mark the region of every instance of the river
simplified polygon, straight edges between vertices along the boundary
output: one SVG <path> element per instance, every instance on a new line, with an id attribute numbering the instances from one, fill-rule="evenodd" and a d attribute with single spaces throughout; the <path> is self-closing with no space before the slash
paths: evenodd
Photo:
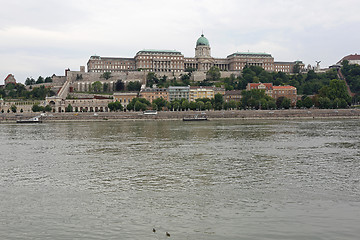
<path id="1" fill-rule="evenodd" d="M 360 121 L 356 119 L 312 120 L 225 120 L 201 122 L 161 121 L 54 122 L 36 125 L 0 124 L 0 239 L 139 239 L 143 240 L 174 239 L 214 240 L 221 239 L 327 239 L 359 239 L 360 232 Z"/>

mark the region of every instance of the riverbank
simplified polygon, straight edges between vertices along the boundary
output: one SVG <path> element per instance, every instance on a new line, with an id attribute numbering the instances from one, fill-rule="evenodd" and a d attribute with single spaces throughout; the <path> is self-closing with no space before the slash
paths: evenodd
<path id="1" fill-rule="evenodd" d="M 96 121 L 119 120 L 124 120 L 128 119 L 133 120 L 181 120 L 186 117 L 205 114 L 209 120 L 216 119 L 281 119 L 304 118 L 360 118 L 360 109 L 291 109 L 287 110 L 239 110 L 217 111 L 206 111 L 198 112 L 200 111 L 159 112 L 155 115 L 145 115 L 141 112 L 105 112 L 89 113 L 91 112 L 83 113 L 46 113 L 41 118 L 42 122 L 65 121 Z M 4 114 L 0 114 L 0 123 L 15 122 L 20 119 L 27 119 L 41 115 L 38 113 L 8 113 Z"/>

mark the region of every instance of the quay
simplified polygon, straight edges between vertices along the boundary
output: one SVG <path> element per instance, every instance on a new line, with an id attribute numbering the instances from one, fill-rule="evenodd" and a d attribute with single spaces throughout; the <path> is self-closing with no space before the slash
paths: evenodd
<path id="1" fill-rule="evenodd" d="M 120 120 L 182 120 L 190 115 L 205 114 L 208 120 L 223 119 L 302 119 L 327 118 L 360 118 L 360 109 L 353 109 L 300 109 L 278 110 L 235 110 L 213 111 L 160 111 L 155 115 L 148 115 L 141 112 L 99 112 L 95 113 L 91 112 L 81 112 L 51 113 L 42 114 L 41 119 L 43 123 L 61 121 L 97 121 Z M 0 113 L 0 123 L 14 123 L 21 118 L 31 118 L 37 116 L 39 113 L 24 113 L 20 114 L 6 113 Z"/>

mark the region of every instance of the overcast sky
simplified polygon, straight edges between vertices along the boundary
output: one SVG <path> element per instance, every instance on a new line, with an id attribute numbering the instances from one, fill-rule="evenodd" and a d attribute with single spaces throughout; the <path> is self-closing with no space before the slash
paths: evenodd
<path id="1" fill-rule="evenodd" d="M 27 77 L 39 78 L 38 76 L 64 75 L 64 69 L 78 70 L 81 65 L 86 66 L 88 59 L 92 55 L 119 57 L 134 57 L 139 50 L 146 49 L 180 50 L 186 57 L 193 57 L 196 40 L 200 37 L 202 30 L 209 41 L 213 57 L 225 57 L 237 51 L 265 52 L 272 54 L 276 61 L 290 61 L 301 60 L 306 64 L 315 65 L 315 61 L 321 60 L 321 67 L 326 67 L 337 62 L 344 56 L 356 53 L 360 54 L 360 0 L 327 1 L 321 0 L 305 0 L 301 1 L 283 0 L 200 0 L 194 1 L 188 0 L 56 0 L 0 0 L 0 85 L 9 73 L 14 74 L 18 82 L 24 82 Z"/>

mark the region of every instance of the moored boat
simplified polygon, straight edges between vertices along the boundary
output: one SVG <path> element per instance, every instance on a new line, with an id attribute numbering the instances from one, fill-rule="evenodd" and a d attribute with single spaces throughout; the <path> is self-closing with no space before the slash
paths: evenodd
<path id="1" fill-rule="evenodd" d="M 32 117 L 34 118 L 26 119 L 22 119 L 15 121 L 18 123 L 42 123 L 42 121 L 37 117 Z"/>
<path id="2" fill-rule="evenodd" d="M 206 116 L 200 116 L 196 115 L 194 116 L 189 117 L 185 117 L 184 116 L 183 121 L 204 121 L 208 120 Z"/>

